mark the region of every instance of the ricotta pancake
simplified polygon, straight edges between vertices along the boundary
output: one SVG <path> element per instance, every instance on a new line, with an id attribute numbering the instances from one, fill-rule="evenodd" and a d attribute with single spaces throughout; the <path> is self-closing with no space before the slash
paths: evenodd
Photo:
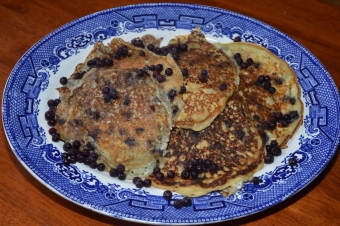
<path id="1" fill-rule="evenodd" d="M 184 73 L 184 83 L 187 91 L 180 95 L 185 105 L 180 109 L 175 117 L 175 126 L 181 128 L 191 129 L 196 131 L 200 131 L 209 126 L 218 115 L 225 107 L 228 100 L 237 89 L 239 82 L 238 69 L 231 58 L 222 51 L 206 40 L 205 36 L 201 33 L 198 28 L 188 35 L 175 37 L 174 39 L 170 40 L 169 45 L 187 44 L 187 51 L 182 51 L 178 53 L 179 59 L 175 61 L 181 69 L 187 70 L 188 73 Z"/>
<path id="2" fill-rule="evenodd" d="M 240 84 L 238 93 L 244 98 L 244 106 L 246 114 L 253 119 L 261 133 L 265 135 L 269 144 L 271 140 L 276 140 L 281 147 L 284 148 L 289 139 L 293 136 L 295 132 L 302 123 L 303 113 L 303 105 L 301 99 L 301 90 L 297 80 L 297 76 L 289 65 L 271 52 L 261 46 L 250 43 L 240 42 L 224 44 L 225 50 L 230 50 L 235 53 L 235 59 L 238 63 L 240 67 Z"/>
<path id="3" fill-rule="evenodd" d="M 85 73 L 82 79 L 69 79 L 68 84 L 58 89 L 62 100 L 56 112 L 57 120 L 56 130 L 60 133 L 62 140 L 71 142 L 75 140 L 79 140 L 83 146 L 89 142 L 94 145 L 99 156 L 98 163 L 102 162 L 107 166 L 106 169 L 115 168 L 120 163 L 125 165 L 125 171 L 129 180 L 136 176 L 145 177 L 150 174 L 158 161 L 162 166 L 163 158 L 169 139 L 170 129 L 169 115 L 164 103 L 157 97 L 158 88 L 147 73 L 142 76 L 138 75 L 138 69 L 121 69 L 93 68 L 89 72 Z"/>
<path id="4" fill-rule="evenodd" d="M 253 179 L 253 174 L 263 167 L 265 154 L 264 145 L 258 131 L 253 125 L 252 121 L 244 114 L 244 110 L 242 105 L 243 99 L 240 95 L 234 94 L 227 106 L 217 117 L 210 126 L 199 132 L 188 129 L 176 128 L 172 130 L 168 147 L 168 152 L 165 157 L 165 166 L 161 171 L 166 175 L 169 170 L 175 171 L 175 178 L 170 178 L 165 176 L 164 180 L 157 180 L 155 175 L 150 176 L 153 186 L 167 190 L 175 191 L 183 195 L 193 197 L 201 196 L 213 191 L 220 191 L 226 195 L 230 195 L 242 187 L 242 182 Z M 200 157 L 203 161 L 210 160 L 217 166 L 215 174 L 211 172 L 211 167 L 202 169 L 197 168 L 197 164 L 193 167 L 187 167 L 194 162 L 199 162 Z M 185 179 L 181 176 L 184 170 L 191 169 L 191 178 Z M 192 178 L 193 171 L 198 172 L 196 180 Z"/>

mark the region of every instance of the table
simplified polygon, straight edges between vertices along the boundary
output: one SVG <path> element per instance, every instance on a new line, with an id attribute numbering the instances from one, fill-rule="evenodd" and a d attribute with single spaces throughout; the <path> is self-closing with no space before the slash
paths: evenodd
<path id="1" fill-rule="evenodd" d="M 242 1 L 232 0 L 212 0 L 208 2 L 201 0 L 185 0 L 173 2 L 205 4 L 241 13 L 262 21 L 278 29 L 299 42 L 312 52 L 322 63 L 333 77 L 339 89 L 340 86 L 340 77 L 338 73 L 340 69 L 339 55 L 340 51 L 340 1 L 332 0 L 319 1 L 313 0 L 293 0 L 289 1 L 279 0 L 275 1 L 267 0 Z M 12 152 L 4 133 L 2 128 L 0 134 L 1 149 L 0 156 L 0 225 L 108 225 L 120 226 L 141 225 L 136 223 L 128 222 L 104 216 L 81 207 L 66 200 L 48 189 L 27 172 Z M 87 0 L 61 1 L 50 1 L 34 0 L 30 1 L 18 0 L 0 0 L 0 7 L 0 54 L 0 84 L 2 91 L 12 69 L 21 56 L 35 43 L 49 33 L 68 22 L 89 14 L 109 8 L 130 4 L 144 3 L 140 0 L 93 1 Z M 296 195 L 278 205 L 257 214 L 247 217 L 230 221 L 227 225 L 246 225 L 250 226 L 259 225 L 340 225 L 340 198 L 339 194 L 340 180 L 340 160 L 337 153 L 325 170 L 310 184 Z M 221 226 L 227 223 L 217 223 L 216 226 Z"/>

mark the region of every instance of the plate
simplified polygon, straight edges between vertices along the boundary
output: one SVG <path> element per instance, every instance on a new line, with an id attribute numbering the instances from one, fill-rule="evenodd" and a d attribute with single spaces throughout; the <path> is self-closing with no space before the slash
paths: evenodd
<path id="1" fill-rule="evenodd" d="M 222 9 L 199 5 L 167 3 L 132 5 L 110 9 L 89 15 L 69 23 L 49 34 L 28 50 L 15 66 L 8 79 L 3 96 L 2 115 L 5 132 L 12 149 L 19 160 L 30 173 L 48 188 L 65 198 L 86 208 L 113 217 L 137 222 L 153 224 L 200 224 L 224 221 L 250 215 L 268 208 L 283 201 L 300 190 L 312 181 L 325 167 L 333 156 L 339 143 L 339 94 L 334 82 L 329 74 L 317 59 L 304 47 L 283 33 L 268 25 L 252 18 Z M 44 116 L 48 109 L 46 100 L 59 97 L 55 89 L 59 84 L 60 77 L 69 76 L 77 63 L 82 62 L 96 41 L 109 42 L 112 38 L 120 37 L 128 41 L 134 38 L 148 33 L 165 38 L 163 44 L 176 35 L 187 34 L 198 25 L 209 41 L 230 42 L 236 36 L 240 36 L 242 41 L 255 43 L 263 46 L 287 62 L 295 71 L 302 89 L 302 97 L 305 108 L 302 125 L 280 157 L 276 158 L 274 164 L 267 165 L 259 172 L 255 174 L 263 180 L 260 184 L 245 183 L 242 189 L 229 197 L 225 197 L 216 192 L 200 197 L 192 199 L 194 205 L 177 209 L 173 208 L 173 201 L 182 197 L 176 194 L 170 202 L 162 198 L 163 191 L 155 188 L 138 189 L 129 181 L 122 181 L 109 177 L 107 173 L 96 171 L 84 165 L 73 165 L 66 167 L 61 164 L 62 142 L 52 142 Z M 294 156 L 299 163 L 295 166 L 290 166 L 287 160 Z"/>

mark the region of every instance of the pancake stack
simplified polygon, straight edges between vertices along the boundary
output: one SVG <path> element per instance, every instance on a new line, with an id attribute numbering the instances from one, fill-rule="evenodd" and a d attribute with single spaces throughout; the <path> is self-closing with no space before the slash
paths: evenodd
<path id="1" fill-rule="evenodd" d="M 121 164 L 125 166 L 128 180 L 137 177 L 150 179 L 154 187 L 174 191 L 186 196 L 194 197 L 201 196 L 213 191 L 219 191 L 226 196 L 232 194 L 242 187 L 243 182 L 251 180 L 254 174 L 261 169 L 269 155 L 267 146 L 274 142 L 280 148 L 285 148 L 288 141 L 293 135 L 302 121 L 303 107 L 300 97 L 300 88 L 293 70 L 283 61 L 262 47 L 248 43 L 209 43 L 198 28 L 188 35 L 175 37 L 166 46 L 160 47 L 161 39 L 148 35 L 132 40 L 130 44 L 119 38 L 114 39 L 106 46 L 100 42 L 96 43 L 93 49 L 84 62 L 78 65 L 66 84 L 58 88 L 61 98 L 61 102 L 57 109 L 57 128 L 63 140 L 69 141 L 80 140 L 82 145 L 89 142 L 96 147 L 100 162 L 105 164 L 107 171 Z M 108 89 L 109 99 L 103 97 L 104 89 Z M 117 95 L 111 95 L 114 90 Z"/>

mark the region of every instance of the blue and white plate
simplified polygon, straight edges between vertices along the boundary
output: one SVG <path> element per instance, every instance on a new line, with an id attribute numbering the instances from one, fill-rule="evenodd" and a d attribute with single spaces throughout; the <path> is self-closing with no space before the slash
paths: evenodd
<path id="1" fill-rule="evenodd" d="M 27 170 L 46 186 L 63 197 L 93 211 L 117 218 L 138 222 L 154 224 L 202 224 L 208 222 L 218 222 L 246 216 L 266 209 L 285 200 L 310 183 L 325 167 L 334 155 L 339 142 L 339 93 L 331 77 L 315 56 L 294 40 L 270 26 L 254 19 L 232 12 L 216 8 L 198 5 L 163 3 L 134 5 L 115 8 L 92 14 L 67 24 L 48 35 L 37 43 L 19 60 L 9 77 L 4 91 L 2 111 L 3 123 L 6 134 L 14 153 Z M 256 43 L 265 47 L 286 61 L 295 71 L 302 89 L 302 97 L 305 109 L 303 124 L 283 152 L 282 156 L 276 158 L 274 164 L 266 165 L 257 175 L 264 181 L 258 185 L 247 183 L 238 193 L 226 198 L 216 192 L 193 200 L 193 206 L 180 209 L 173 208 L 173 201 L 182 197 L 176 194 L 171 202 L 163 199 L 161 190 L 154 188 L 137 189 L 130 181 L 120 181 L 111 177 L 106 173 L 93 170 L 82 164 L 77 164 L 66 167 L 61 164 L 62 142 L 54 143 L 47 131 L 49 127 L 44 118 L 44 113 L 48 110 L 46 100 L 59 97 L 55 89 L 59 85 L 59 79 L 63 76 L 69 77 L 77 63 L 82 62 L 96 41 L 107 43 L 113 38 L 120 37 L 128 41 L 144 34 L 152 34 L 158 37 L 164 37 L 164 44 L 172 37 L 181 34 L 187 34 L 198 25 L 211 42 L 230 42 L 233 37 L 241 35 L 242 41 Z M 297 166 L 290 166 L 287 162 L 292 156 L 298 160 Z"/>

